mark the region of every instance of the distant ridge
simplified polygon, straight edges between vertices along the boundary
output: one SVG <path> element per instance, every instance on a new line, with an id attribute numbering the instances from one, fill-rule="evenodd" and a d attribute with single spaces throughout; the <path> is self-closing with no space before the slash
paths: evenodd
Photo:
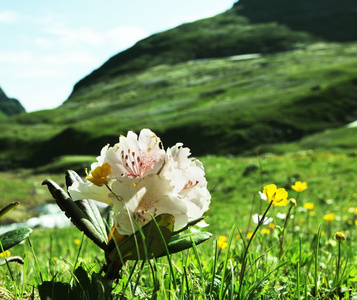
<path id="1" fill-rule="evenodd" d="M 10 116 L 15 115 L 20 113 L 25 112 L 25 110 L 21 103 L 16 99 L 12 98 L 8 98 L 4 91 L 3 91 L 0 86 L 0 111 L 3 115 Z"/>
<path id="2" fill-rule="evenodd" d="M 241 0 L 233 5 L 233 9 L 239 15 L 247 17 L 250 22 L 257 23 L 277 22 L 287 26 L 293 30 L 303 31 L 312 34 L 317 37 L 325 39 L 327 41 L 344 42 L 357 41 L 357 0 Z"/>
<path id="3" fill-rule="evenodd" d="M 69 100 L 81 94 L 83 88 L 87 89 L 94 84 L 107 81 L 118 75 L 142 71 L 153 66 L 164 64 L 170 65 L 197 59 L 213 58 L 252 53 L 271 53 L 292 50 L 296 45 L 318 40 L 345 42 L 357 40 L 357 0 L 240 0 L 229 10 L 214 17 L 182 25 L 170 30 L 153 35 L 140 41 L 132 47 L 113 56 L 100 67 L 75 84 Z"/>

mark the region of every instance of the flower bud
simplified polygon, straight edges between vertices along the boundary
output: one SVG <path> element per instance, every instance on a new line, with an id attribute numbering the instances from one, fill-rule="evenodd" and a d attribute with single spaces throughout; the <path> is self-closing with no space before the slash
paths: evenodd
<path id="1" fill-rule="evenodd" d="M 344 233 L 340 232 L 336 232 L 335 237 L 335 239 L 339 241 L 340 242 L 345 240 L 345 236 Z"/>

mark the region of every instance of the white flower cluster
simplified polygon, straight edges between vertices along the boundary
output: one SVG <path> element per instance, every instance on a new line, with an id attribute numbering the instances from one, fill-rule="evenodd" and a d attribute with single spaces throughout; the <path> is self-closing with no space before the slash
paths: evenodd
<path id="1" fill-rule="evenodd" d="M 179 143 L 165 151 L 162 147 L 160 139 L 149 129 L 143 129 L 138 136 L 133 132 L 129 131 L 127 137 L 121 136 L 118 143 L 112 147 L 108 145 L 103 148 L 95 163 L 91 164 L 91 172 L 87 175 L 88 182 L 82 183 L 76 182 L 68 189 L 73 200 L 91 199 L 106 203 L 112 207 L 114 214 L 114 218 L 119 234 L 131 234 L 137 230 L 137 226 L 141 227 L 154 217 L 163 213 L 172 214 L 175 218 L 175 231 L 184 227 L 189 222 L 202 216 L 204 212 L 208 210 L 211 196 L 208 190 L 203 167 L 201 162 L 194 158 L 189 158 L 190 150 Z"/>

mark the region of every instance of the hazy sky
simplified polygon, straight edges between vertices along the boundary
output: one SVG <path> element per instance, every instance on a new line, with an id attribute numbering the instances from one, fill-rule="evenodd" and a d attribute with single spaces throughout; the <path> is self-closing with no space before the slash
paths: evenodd
<path id="1" fill-rule="evenodd" d="M 27 111 L 32 111 L 58 107 L 69 96 L 75 83 L 101 65 L 113 55 L 131 46 L 139 40 L 160 31 L 172 28 L 184 23 L 212 16 L 231 8 L 236 0 L 157 0 L 153 1 L 141 0 L 108 0 L 104 1 L 86 0 L 65 1 L 53 0 L 28 0 L 24 1 L 1 1 L 0 8 L 0 34 L 1 38 L 0 57 L 0 85 L 8 97 L 18 98 Z"/>

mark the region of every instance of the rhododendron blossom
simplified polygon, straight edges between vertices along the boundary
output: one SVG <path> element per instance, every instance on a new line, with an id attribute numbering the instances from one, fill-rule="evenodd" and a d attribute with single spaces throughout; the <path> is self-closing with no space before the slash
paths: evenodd
<path id="1" fill-rule="evenodd" d="M 202 216 L 208 209 L 210 202 L 210 195 L 207 189 L 207 184 L 202 163 L 194 158 L 189 158 L 190 150 L 179 143 L 165 151 L 162 147 L 160 139 L 149 129 L 143 129 L 138 136 L 132 132 L 128 132 L 127 137 L 120 137 L 119 142 L 112 147 L 108 145 L 103 148 L 95 163 L 91 164 L 91 170 L 87 177 L 88 182 L 75 182 L 69 188 L 69 192 L 73 200 L 92 199 L 106 203 L 113 207 L 114 218 L 118 231 L 122 234 L 128 234 L 132 233 L 155 217 L 163 213 L 172 214 L 175 218 L 175 230 L 181 229 L 189 222 Z"/>

